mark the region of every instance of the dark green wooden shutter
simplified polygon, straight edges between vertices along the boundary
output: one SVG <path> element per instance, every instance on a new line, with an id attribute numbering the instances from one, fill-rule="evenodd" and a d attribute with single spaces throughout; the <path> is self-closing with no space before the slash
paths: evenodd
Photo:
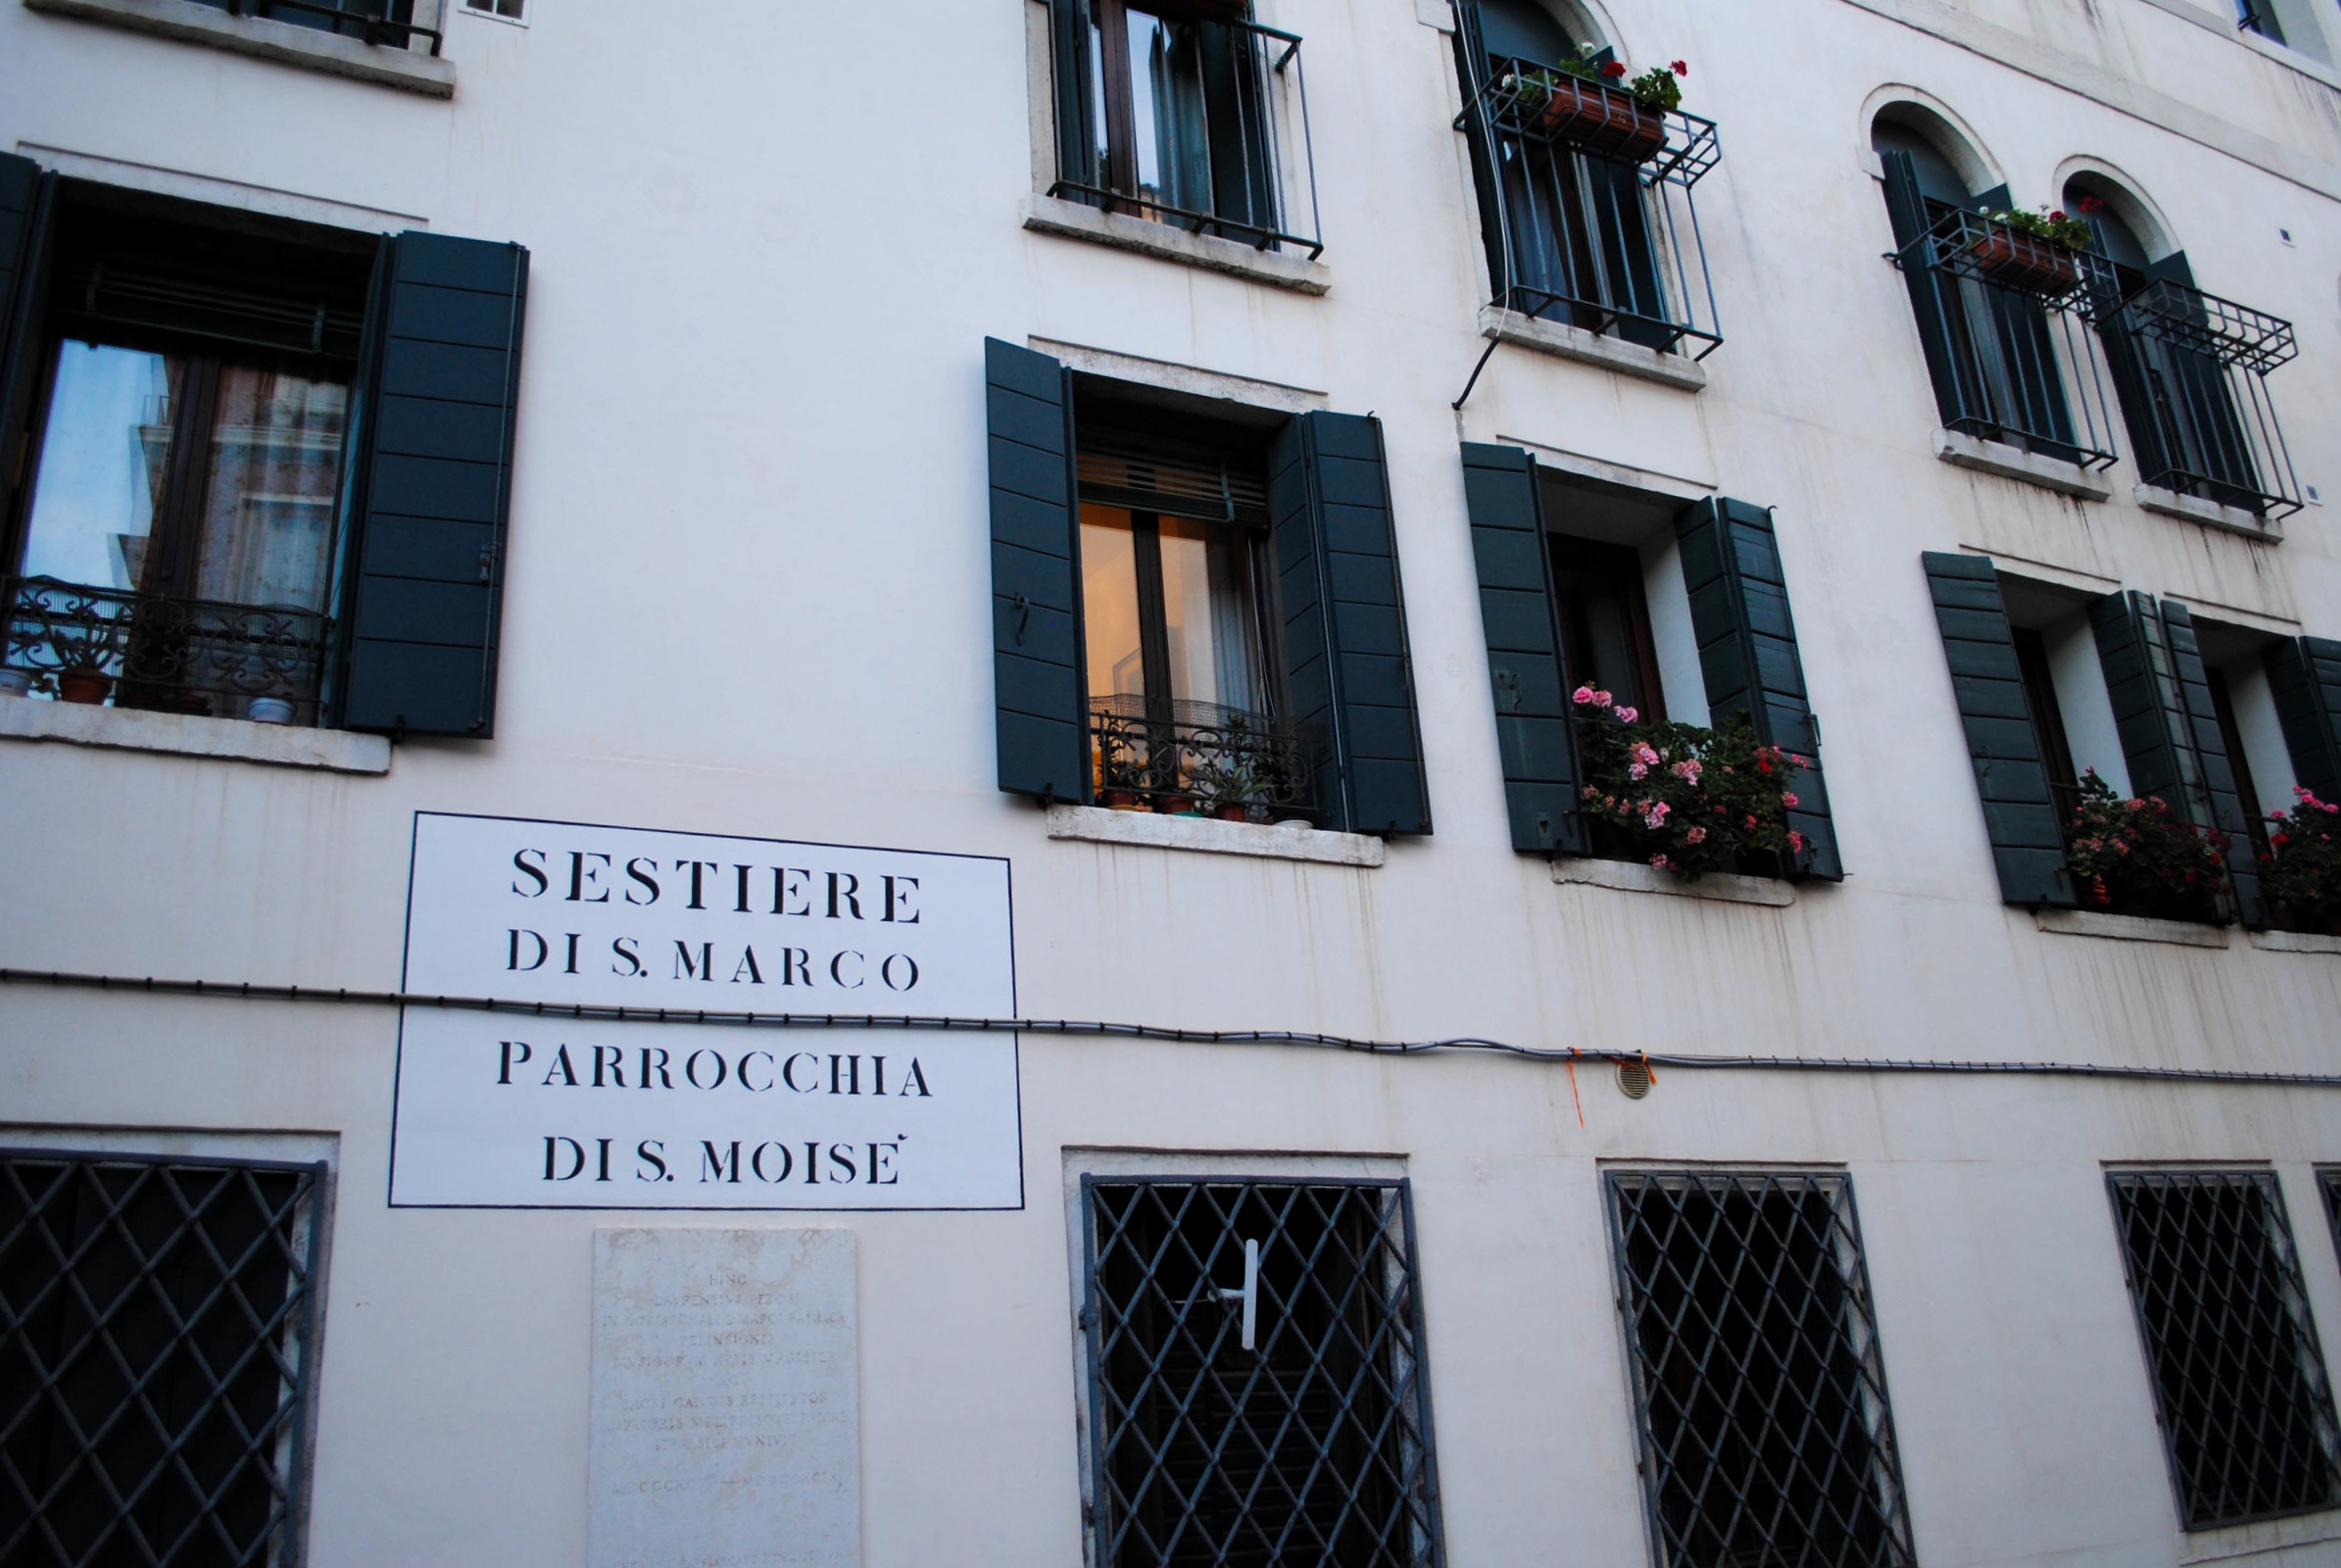
<path id="1" fill-rule="evenodd" d="M 1093 28 L 1090 0 L 1049 0 L 1054 120 L 1058 178 L 1079 185 L 1101 187 L 1107 183 L 1097 166 L 1097 151 L 1103 134 L 1101 102 L 1092 92 L 1094 66 L 1090 57 Z M 1095 203 L 1097 198 L 1076 191 L 1059 193 L 1066 199 Z"/>
<path id="2" fill-rule="evenodd" d="M 1971 756 L 2004 900 L 2014 905 L 2070 906 L 2075 903 L 2059 823 L 1996 573 L 1989 559 L 1965 554 L 1926 553 L 1923 559 Z"/>
<path id="3" fill-rule="evenodd" d="M 998 776 L 1000 789 L 1054 801 L 1081 802 L 1090 798 L 1090 759 L 1079 632 L 1078 511 L 1072 466 L 1072 411 L 1068 375 L 1057 360 L 997 339 L 985 339 L 995 649 Z"/>
<path id="4" fill-rule="evenodd" d="M 1579 808 L 1580 769 L 1561 653 L 1535 459 L 1521 448 L 1468 443 L 1462 449 L 1467 501 L 1512 840 L 1516 850 L 1585 854 L 1589 845 Z"/>
<path id="5" fill-rule="evenodd" d="M 2158 603 L 2152 595 L 2131 591 L 2098 600 L 2090 615 L 2134 796 L 2160 798 L 2188 822 L 2217 831 L 2224 841 L 2239 918 L 2253 926 L 2263 922 L 2255 855 L 2244 818 L 2244 810 L 2213 705 L 2189 612 L 2183 604 Z"/>
<path id="6" fill-rule="evenodd" d="M 2297 783 L 2327 804 L 2341 803 L 2341 640 L 2306 636 L 2272 646 L 2264 658 Z"/>
<path id="7" fill-rule="evenodd" d="M 337 722 L 348 729 L 479 737 L 493 734 L 500 623 L 528 257 L 520 246 L 409 231 L 390 240 L 367 326 L 366 382 L 359 416 L 351 571 L 342 606 L 347 640 Z"/>
<path id="8" fill-rule="evenodd" d="M 1819 729 L 1810 709 L 1775 533 L 1767 510 L 1741 501 L 1722 498 L 1699 501 L 1677 516 L 1677 530 L 1711 719 L 1719 721 L 1732 711 L 1747 711 L 1758 739 L 1805 758 L 1805 765 L 1792 771 L 1787 787 L 1800 801 L 1788 813 L 1790 825 L 1810 842 L 1798 872 L 1821 880 L 1839 880 L 1844 876 L 1819 758 Z"/>
<path id="9" fill-rule="evenodd" d="M 1270 501 L 1289 703 L 1311 753 L 1327 825 L 1341 830 L 1388 834 L 1428 834 L 1431 824 L 1379 421 L 1371 417 L 1318 412 L 1295 416 L 1279 436 L 1271 456 Z"/>
<path id="10" fill-rule="evenodd" d="M 31 417 L 31 405 L 42 369 L 41 262 L 55 178 L 25 157 L 0 153 L 0 535 L 5 535 L 6 519 L 15 513 L 16 491 L 31 477 L 32 456 L 24 435 Z"/>
<path id="11" fill-rule="evenodd" d="M 1925 239 L 1930 224 L 1914 159 L 1906 150 L 1890 149 L 1881 152 L 1886 202 L 1897 250 L 1941 417 L 1948 423 L 1962 416 L 1962 401 L 1938 277 L 1929 264 L 1930 246 Z"/>

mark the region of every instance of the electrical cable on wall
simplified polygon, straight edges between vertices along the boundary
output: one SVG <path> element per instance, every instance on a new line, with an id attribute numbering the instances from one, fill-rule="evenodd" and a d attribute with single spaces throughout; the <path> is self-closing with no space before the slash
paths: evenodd
<path id="1" fill-rule="evenodd" d="M 797 1028 L 1011 1033 L 1134 1039 L 1185 1044 L 1300 1046 L 1378 1055 L 1482 1053 L 1566 1065 L 1579 1058 L 1687 1069 L 1762 1071 L 2053 1076 L 2291 1088 L 2341 1088 L 2341 1075 L 2022 1060 L 1948 1061 L 1935 1059 L 1683 1054 L 1562 1047 L 1541 1048 L 1472 1036 L 1406 1042 L 1367 1040 L 1309 1031 L 1206 1029 L 1100 1021 L 872 1014 L 782 1013 L 574 1004 L 385 991 L 142 978 L 0 968 L 0 984 L 238 1000 L 430 1008 L 603 1022 L 695 1024 L 749 1028 Z"/>

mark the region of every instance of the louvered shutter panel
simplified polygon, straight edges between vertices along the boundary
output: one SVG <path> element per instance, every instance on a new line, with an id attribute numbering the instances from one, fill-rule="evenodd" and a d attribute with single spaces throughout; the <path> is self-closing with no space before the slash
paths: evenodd
<path id="1" fill-rule="evenodd" d="M 1297 416 L 1280 434 L 1271 455 L 1270 504 L 1272 543 L 1278 573 L 1288 694 L 1292 717 L 1309 747 L 1327 825 L 1341 830 L 1388 834 L 1427 834 L 1431 828 L 1379 420 L 1318 411 Z"/>
<path id="2" fill-rule="evenodd" d="M 1579 804 L 1580 767 L 1564 675 L 1535 460 L 1521 448 L 1468 443 L 1462 449 L 1467 501 L 1512 840 L 1517 851 L 1585 854 L 1588 847 Z"/>
<path id="3" fill-rule="evenodd" d="M 356 517 L 342 612 L 347 638 L 336 723 L 350 729 L 484 738 L 493 734 L 500 625 L 528 259 L 521 246 L 409 231 L 389 240 L 363 349 L 366 381 L 357 433 Z"/>
<path id="4" fill-rule="evenodd" d="M 2304 636 L 2272 646 L 2265 657 L 2272 693 L 2297 783 L 2327 804 L 2341 803 L 2341 640 Z"/>
<path id="5" fill-rule="evenodd" d="M 31 416 L 30 404 L 41 373 L 42 317 L 38 296 L 47 214 L 56 179 L 28 159 L 13 154 L 0 154 L 0 518 L 11 514 L 16 490 L 30 479 L 31 454 L 24 436 Z"/>
<path id="6" fill-rule="evenodd" d="M 2145 593 L 2127 592 L 2097 601 L 2090 615 L 2134 796 L 2160 798 L 2186 821 L 2217 831 L 2224 844 L 2239 918 L 2254 926 L 2263 922 L 2255 855 L 2243 816 L 2244 809 L 2216 716 L 2189 612 L 2182 604 L 2161 603 Z"/>
<path id="7" fill-rule="evenodd" d="M 1078 511 L 1072 466 L 1072 419 L 1068 373 L 1055 359 L 1000 340 L 985 339 L 999 788 L 1049 801 L 1082 803 L 1090 798 L 1090 760 L 1079 633 Z"/>
<path id="8" fill-rule="evenodd" d="M 1954 360 L 1937 275 L 1930 265 L 1931 245 L 1925 238 L 1930 225 L 1914 160 L 1908 151 L 1891 149 L 1881 152 L 1886 201 L 1894 238 L 1940 415 L 1947 424 L 1961 416 L 1961 405 Z"/>
<path id="9" fill-rule="evenodd" d="M 1711 717 L 1718 721 L 1733 710 L 1748 712 L 1758 740 L 1805 758 L 1805 765 L 1791 771 L 1787 788 L 1800 802 L 1788 814 L 1789 824 L 1809 841 L 1800 873 L 1831 882 L 1844 877 L 1819 758 L 1818 728 L 1810 709 L 1775 532 L 1766 510 L 1734 499 L 1701 500 L 1677 516 L 1677 532 Z"/>
<path id="10" fill-rule="evenodd" d="M 1926 553 L 1923 558 L 2005 902 L 2016 905 L 2069 906 L 2075 903 L 2059 824 L 1997 577 L 1989 559 L 1964 554 Z"/>

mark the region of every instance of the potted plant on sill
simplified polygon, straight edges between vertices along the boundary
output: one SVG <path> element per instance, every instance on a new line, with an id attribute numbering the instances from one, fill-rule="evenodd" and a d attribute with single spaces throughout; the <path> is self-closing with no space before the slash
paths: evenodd
<path id="1" fill-rule="evenodd" d="M 1615 60 L 1597 63 L 1583 49 L 1578 57 L 1550 70 L 1532 67 L 1507 73 L 1496 85 L 1511 101 L 1523 125 L 1585 149 L 1640 163 L 1654 155 L 1665 143 L 1665 115 L 1681 104 L 1680 77 L 1688 74 L 1685 62 L 1678 61 L 1626 81 L 1627 68 Z"/>
<path id="2" fill-rule="evenodd" d="M 1778 876 L 1809 850 L 1803 835 L 1789 826 L 1786 812 L 1800 802 L 1789 786 L 1794 769 L 1808 765 L 1805 759 L 1757 741 L 1746 713 L 1732 713 L 1714 728 L 1643 719 L 1634 708 L 1617 705 L 1607 692 L 1582 686 L 1571 696 L 1579 724 L 1585 774 L 1581 808 L 1600 838 L 1630 857 L 1691 881 L 1706 873 L 1759 868 Z"/>
<path id="3" fill-rule="evenodd" d="M 2282 929 L 2341 937 L 2341 808 L 2321 801 L 2306 788 L 2295 787 L 2297 805 L 2289 811 L 2269 816 L 2271 856 L 2261 862 L 2262 891 L 2275 924 Z"/>
<path id="4" fill-rule="evenodd" d="M 1969 247 L 1985 278 L 1996 283 L 2045 293 L 2063 293 L 2080 283 L 2079 252 L 2093 243 L 2092 231 L 2083 220 L 2044 206 L 2036 212 L 2010 209 L 1983 213 L 1987 232 Z M 2083 197 L 2083 212 L 2097 210 L 2103 204 L 2093 197 Z"/>
<path id="5" fill-rule="evenodd" d="M 2159 797 L 2122 799 L 2091 769 L 2079 780 L 2078 803 L 2066 831 L 2069 863 L 2082 908 L 2152 918 L 2213 924 L 2226 923 L 2219 899 L 2227 884 L 2225 858 L 2218 834 L 2186 821 Z"/>
<path id="6" fill-rule="evenodd" d="M 1242 822 L 1252 820 L 1255 813 L 1265 816 L 1265 807 L 1270 795 L 1260 770 L 1248 757 L 1209 756 L 1195 770 L 1192 780 L 1204 813 L 1225 821 Z"/>

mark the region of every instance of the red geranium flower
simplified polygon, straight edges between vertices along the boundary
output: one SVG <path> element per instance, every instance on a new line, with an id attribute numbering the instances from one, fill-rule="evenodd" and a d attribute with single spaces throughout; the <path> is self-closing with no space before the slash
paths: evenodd
<path id="1" fill-rule="evenodd" d="M 2080 198 L 2077 205 L 2080 212 L 2084 214 L 2091 214 L 2104 210 L 2106 204 L 2096 196 L 2084 194 Z"/>
<path id="2" fill-rule="evenodd" d="M 1678 60 L 1670 64 L 1669 70 L 1677 76 L 1687 76 L 1687 66 L 1683 61 Z"/>
<path id="3" fill-rule="evenodd" d="M 1627 74 L 1627 69 L 1624 64 L 1613 60 L 1602 67 L 1602 74 L 1606 77 L 1615 79 L 1624 77 Z"/>

